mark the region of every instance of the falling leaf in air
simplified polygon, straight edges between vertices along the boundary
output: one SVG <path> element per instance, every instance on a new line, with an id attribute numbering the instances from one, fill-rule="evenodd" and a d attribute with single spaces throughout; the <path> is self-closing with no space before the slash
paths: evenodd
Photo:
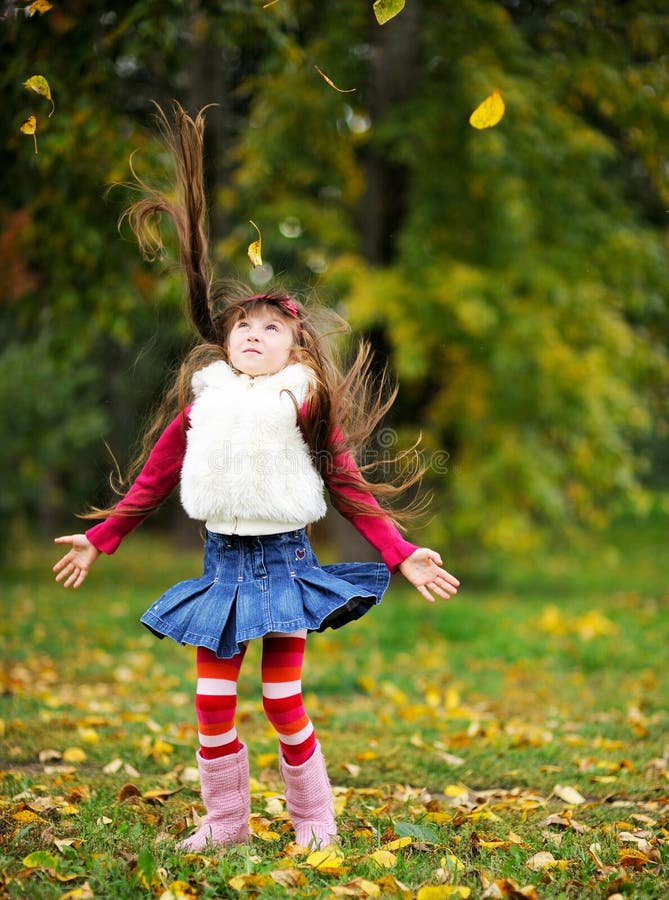
<path id="1" fill-rule="evenodd" d="M 35 92 L 39 95 L 44 97 L 51 102 L 52 108 L 49 117 L 52 115 L 55 110 L 55 106 L 49 85 L 45 77 L 40 75 L 33 75 L 24 82 L 24 87 Z"/>
<path id="2" fill-rule="evenodd" d="M 33 136 L 36 155 L 38 153 L 36 137 L 37 127 L 37 120 L 35 116 L 31 115 L 21 124 L 20 129 L 21 133 L 31 135 Z"/>
<path id="3" fill-rule="evenodd" d="M 251 220 L 249 220 L 251 225 L 255 228 L 258 234 L 258 238 L 249 245 L 248 250 L 248 255 L 251 262 L 254 267 L 258 267 L 263 265 L 261 251 L 261 245 L 262 239 L 260 230 L 256 224 Z"/>
<path id="4" fill-rule="evenodd" d="M 32 17 L 36 13 L 42 15 L 52 9 L 54 5 L 46 0 L 35 0 L 28 8 L 28 15 Z"/>
<path id="5" fill-rule="evenodd" d="M 324 80 L 335 90 L 340 93 L 348 93 L 355 92 L 357 88 L 346 89 L 342 89 L 337 86 L 319 67 L 315 65 L 314 67 Z"/>
<path id="6" fill-rule="evenodd" d="M 398 15 L 405 8 L 405 0 L 376 0 L 373 5 L 373 9 L 378 23 L 382 25 Z"/>
<path id="7" fill-rule="evenodd" d="M 495 89 L 473 112 L 469 118 L 469 122 L 475 129 L 484 129 L 492 127 L 498 124 L 504 115 L 505 111 L 505 104 L 503 99 L 499 90 Z"/>

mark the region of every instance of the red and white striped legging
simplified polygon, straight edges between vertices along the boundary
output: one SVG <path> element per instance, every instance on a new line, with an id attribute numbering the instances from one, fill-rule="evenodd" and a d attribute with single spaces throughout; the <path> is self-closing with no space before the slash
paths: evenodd
<path id="1" fill-rule="evenodd" d="M 291 635 L 275 634 L 264 636 L 261 668 L 263 705 L 266 716 L 278 735 L 282 754 L 288 765 L 297 766 L 309 759 L 315 749 L 316 739 L 313 725 L 306 713 L 303 702 L 301 680 L 307 633 L 303 631 Z M 197 677 L 196 706 L 201 756 L 209 760 L 238 752 L 241 747 L 235 727 L 238 679 L 246 648 L 230 659 L 218 659 L 212 650 L 200 646 L 197 650 Z"/>

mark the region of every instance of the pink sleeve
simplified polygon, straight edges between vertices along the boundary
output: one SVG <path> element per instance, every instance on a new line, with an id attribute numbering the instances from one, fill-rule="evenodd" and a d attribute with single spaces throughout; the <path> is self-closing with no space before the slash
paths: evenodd
<path id="1" fill-rule="evenodd" d="M 142 469 L 125 496 L 120 500 L 115 509 L 119 511 L 139 509 L 143 511 L 137 514 L 113 515 L 86 531 L 87 538 L 101 552 L 112 555 L 123 539 L 143 522 L 154 508 L 166 499 L 179 482 L 181 469 L 186 449 L 186 435 L 188 420 L 180 413 L 164 430 L 151 451 Z M 190 411 L 190 405 L 185 411 L 186 417 Z"/>
<path id="2" fill-rule="evenodd" d="M 395 573 L 402 562 L 418 548 L 404 538 L 397 527 L 388 516 L 359 513 L 353 514 L 347 510 L 345 501 L 341 497 L 364 504 L 373 509 L 380 509 L 379 504 L 373 495 L 363 487 L 357 488 L 350 484 L 338 485 L 339 497 L 331 492 L 331 498 L 334 506 L 380 554 L 391 573 Z M 333 458 L 329 476 L 326 471 L 325 479 L 329 489 L 331 482 L 335 480 L 337 471 L 355 475 L 359 474 L 357 465 L 352 455 L 347 450 L 339 450 Z M 338 443 L 344 437 L 339 431 L 334 437 L 334 442 Z M 304 405 L 300 413 L 307 412 Z"/>

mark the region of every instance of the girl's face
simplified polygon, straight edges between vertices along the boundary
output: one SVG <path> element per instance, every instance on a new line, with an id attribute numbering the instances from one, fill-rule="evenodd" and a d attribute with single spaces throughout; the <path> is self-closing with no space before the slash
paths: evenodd
<path id="1" fill-rule="evenodd" d="M 228 355 L 230 364 L 238 371 L 251 376 L 275 374 L 290 362 L 295 340 L 293 327 L 284 315 L 268 304 L 239 319 L 232 327 L 228 340 Z"/>

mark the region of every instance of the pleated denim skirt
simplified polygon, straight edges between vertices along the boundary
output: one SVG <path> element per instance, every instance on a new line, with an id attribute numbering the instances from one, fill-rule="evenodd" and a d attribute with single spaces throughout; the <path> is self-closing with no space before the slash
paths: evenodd
<path id="1" fill-rule="evenodd" d="M 344 563 L 320 566 L 304 529 L 266 536 L 226 535 L 208 532 L 204 550 L 204 571 L 200 578 L 183 581 L 168 589 L 141 617 L 141 622 L 159 638 L 170 637 L 178 643 L 209 648 L 220 658 L 228 658 L 236 654 L 244 642 L 272 632 L 292 633 L 304 629 L 311 632 L 340 627 L 362 616 L 380 601 L 388 586 L 390 575 L 386 565 L 379 563 Z"/>

